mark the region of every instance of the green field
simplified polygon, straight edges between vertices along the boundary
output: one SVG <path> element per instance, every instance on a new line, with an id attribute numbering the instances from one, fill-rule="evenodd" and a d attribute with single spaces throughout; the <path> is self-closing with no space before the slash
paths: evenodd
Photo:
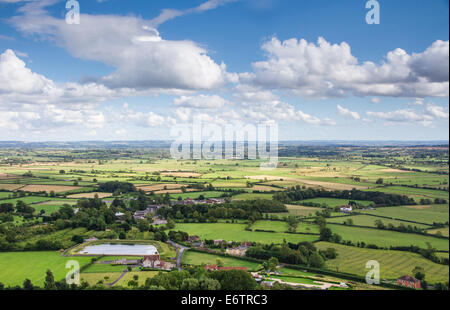
<path id="1" fill-rule="evenodd" d="M 190 235 L 197 235 L 203 239 L 223 239 L 227 241 L 237 241 L 235 242 L 250 241 L 264 243 L 268 244 L 273 243 L 281 243 L 285 240 L 288 242 L 297 243 L 305 241 L 311 242 L 317 240 L 319 236 L 309 235 L 302 235 L 282 233 L 256 232 L 245 231 L 246 224 L 227 224 L 223 223 L 205 224 L 191 224 L 177 223 L 175 230 L 178 230 L 186 232 Z"/>
<path id="2" fill-rule="evenodd" d="M 222 263 L 224 267 L 245 267 L 252 271 L 256 271 L 260 265 L 260 264 L 239 259 L 235 258 L 225 257 L 206 253 L 202 253 L 189 251 L 183 253 L 182 264 L 189 265 L 216 265 L 219 258 Z"/>
<path id="3" fill-rule="evenodd" d="M 288 231 L 288 225 L 286 222 L 276 221 L 256 221 L 251 227 L 252 230 L 262 230 L 280 232 L 284 232 Z M 311 224 L 307 223 L 299 223 L 296 232 L 307 233 L 313 233 L 318 234 L 319 232 L 319 227 L 316 225 Z"/>
<path id="4" fill-rule="evenodd" d="M 50 269 L 54 275 L 56 281 L 62 280 L 70 269 L 66 269 L 66 262 L 73 260 L 78 261 L 81 267 L 89 263 L 92 258 L 84 257 L 63 257 L 59 252 L 0 252 L 0 282 L 7 286 L 13 286 L 18 285 L 22 286 L 24 280 L 28 278 L 34 284 L 42 287 L 43 285 L 47 270 Z"/>
<path id="5" fill-rule="evenodd" d="M 352 241 L 353 243 L 364 242 L 367 244 L 373 244 L 380 247 L 401 246 L 409 246 L 414 245 L 423 248 L 427 248 L 427 241 L 436 249 L 441 250 L 448 251 L 449 247 L 449 240 L 415 234 L 395 232 L 396 231 L 380 230 L 365 228 L 355 227 L 333 224 L 326 225 L 335 233 L 339 234 L 344 241 Z"/>
<path id="6" fill-rule="evenodd" d="M 138 276 L 138 280 L 137 281 L 140 287 L 144 285 L 147 278 L 152 278 L 156 276 L 159 272 L 157 271 L 140 271 L 138 272 L 127 272 L 122 279 L 121 279 L 113 286 L 116 287 L 118 286 L 123 287 L 128 287 L 128 282 L 132 280 L 134 280 L 134 276 Z"/>
<path id="7" fill-rule="evenodd" d="M 317 204 L 326 205 L 329 207 L 340 207 L 344 205 L 348 205 L 348 204 L 351 200 L 342 199 L 334 198 L 312 198 L 314 199 L 310 199 L 302 200 L 295 203 L 299 204 L 308 203 L 313 203 Z M 356 202 L 364 206 L 368 206 L 374 203 L 370 201 L 354 200 Z"/>
<path id="8" fill-rule="evenodd" d="M 376 227 L 375 221 L 379 220 L 383 222 L 383 224 L 387 226 L 387 225 L 391 224 L 397 227 L 403 224 L 406 228 L 410 225 L 417 228 L 422 229 L 430 228 L 430 226 L 428 225 L 419 224 L 402 221 L 371 216 L 365 215 L 353 215 L 355 216 L 350 216 L 331 218 L 327 219 L 327 223 L 343 223 L 351 219 L 353 221 L 353 225 L 359 226 L 363 226 Z"/>
<path id="9" fill-rule="evenodd" d="M 445 205 L 439 205 L 417 206 L 393 207 L 378 208 L 375 210 L 365 210 L 361 213 L 371 214 L 380 216 L 389 217 L 394 219 L 403 220 L 413 221 L 432 225 L 435 222 L 440 223 L 444 223 L 449 221 L 449 204 Z"/>
<path id="10" fill-rule="evenodd" d="M 412 270 L 417 266 L 423 267 L 425 271 L 427 281 L 432 282 L 447 282 L 449 279 L 449 270 L 448 266 L 437 264 L 430 261 L 417 254 L 408 252 L 366 249 L 324 242 L 320 242 L 315 244 L 319 249 L 335 248 L 339 256 L 335 259 L 326 261 L 326 265 L 330 270 L 355 274 L 361 276 L 365 276 L 369 270 L 365 268 L 368 261 L 373 260 L 380 262 L 380 275 L 382 279 L 395 279 L 405 275 L 412 274 Z"/>
<path id="11" fill-rule="evenodd" d="M 273 196 L 273 194 L 255 193 L 243 193 L 245 194 L 240 194 L 233 197 L 233 200 L 251 200 L 262 199 L 271 200 Z"/>
<path id="12" fill-rule="evenodd" d="M 170 195 L 172 199 L 178 199 L 180 196 L 183 200 L 189 198 L 194 199 L 198 199 L 200 195 L 204 196 L 206 198 L 220 198 L 224 193 L 225 192 L 213 191 L 208 191 L 206 192 L 196 192 L 186 193 L 174 194 L 170 194 Z"/>
<path id="13" fill-rule="evenodd" d="M 423 198 L 426 199 L 432 199 L 439 198 L 449 200 L 449 193 L 445 191 L 428 189 L 415 188 L 399 186 L 389 186 L 387 187 L 378 187 L 374 189 L 370 189 L 369 191 L 379 191 L 387 193 L 391 193 L 405 195 L 414 198 L 418 201 Z"/>

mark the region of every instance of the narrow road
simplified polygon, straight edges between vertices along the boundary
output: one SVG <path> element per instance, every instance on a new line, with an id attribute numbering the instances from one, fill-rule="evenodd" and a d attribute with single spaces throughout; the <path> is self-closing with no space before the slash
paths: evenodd
<path id="1" fill-rule="evenodd" d="M 178 244 L 174 242 L 169 240 L 167 243 L 177 248 L 178 250 L 177 256 L 176 263 L 178 270 L 182 271 L 181 265 L 181 261 L 183 253 L 185 250 L 189 250 L 189 248 Z"/>
<path id="2" fill-rule="evenodd" d="M 113 282 L 107 285 L 110 287 L 114 286 L 114 285 L 122 279 L 128 271 L 128 269 L 125 269 L 121 275 Z"/>

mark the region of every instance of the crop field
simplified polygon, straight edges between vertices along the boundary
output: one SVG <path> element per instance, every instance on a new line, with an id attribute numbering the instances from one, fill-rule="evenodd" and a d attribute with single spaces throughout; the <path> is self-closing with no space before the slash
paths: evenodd
<path id="1" fill-rule="evenodd" d="M 440 228 L 428 230 L 427 232 L 430 234 L 441 235 L 447 237 L 449 237 L 449 227 L 443 227 L 445 228 Z"/>
<path id="2" fill-rule="evenodd" d="M 0 282 L 7 286 L 22 285 L 25 279 L 30 279 L 33 284 L 42 286 L 46 275 L 46 271 L 50 269 L 54 275 L 56 280 L 60 280 L 65 277 L 69 269 L 66 269 L 66 262 L 72 260 L 76 260 L 83 266 L 91 262 L 91 258 L 83 257 L 74 258 L 61 256 L 61 254 L 57 252 L 10 252 L 4 253 L 0 252 L 0 274 Z"/>
<path id="3" fill-rule="evenodd" d="M 339 256 L 335 259 L 327 261 L 327 268 L 334 271 L 338 271 L 364 276 L 367 274 L 366 263 L 371 260 L 379 261 L 380 265 L 380 275 L 382 279 L 394 279 L 406 275 L 411 274 L 413 269 L 417 266 L 424 268 L 426 276 L 426 280 L 432 282 L 444 282 L 449 280 L 449 271 L 448 266 L 434 263 L 424 258 L 418 254 L 398 251 L 366 249 L 324 242 L 319 242 L 315 244 L 319 249 L 335 248 Z"/>
<path id="4" fill-rule="evenodd" d="M 286 222 L 276 221 L 258 221 L 252 225 L 251 228 L 253 230 L 262 230 L 280 232 L 286 232 L 288 229 L 288 225 Z M 296 232 L 307 233 L 312 233 L 319 234 L 319 227 L 316 225 L 311 224 L 307 223 L 299 223 Z"/>
<path id="5" fill-rule="evenodd" d="M 23 187 L 25 185 L 19 184 L 4 184 L 0 183 L 0 190 L 14 191 L 19 189 Z"/>
<path id="6" fill-rule="evenodd" d="M 209 224 L 191 224 L 177 223 L 175 230 L 179 230 L 184 231 L 191 235 L 197 235 L 203 239 L 222 239 L 228 241 L 237 241 L 235 242 L 251 241 L 269 244 L 272 243 L 282 243 L 285 239 L 287 242 L 298 243 L 304 241 L 314 241 L 318 239 L 318 236 L 310 235 L 301 235 L 282 233 L 256 232 L 246 231 L 244 224 L 225 224 L 221 223 Z"/>
<path id="7" fill-rule="evenodd" d="M 439 250 L 448 251 L 449 247 L 449 240 L 437 238 L 435 237 L 409 233 L 403 233 L 385 230 L 380 230 L 332 224 L 326 225 L 335 233 L 339 234 L 344 240 L 352 241 L 353 243 L 364 242 L 367 244 L 373 244 L 380 247 L 401 246 L 408 246 L 415 245 L 423 248 L 427 248 L 427 243 L 429 243 L 435 248 Z"/>
<path id="8" fill-rule="evenodd" d="M 306 267 L 298 265 L 299 269 L 279 268 L 283 280 L 307 284 L 315 282 L 309 277 L 349 283 L 338 276 L 340 272 L 364 276 L 367 272 L 364 264 L 370 260 L 380 261 L 382 278 L 392 280 L 411 273 L 414 266 L 425 268 L 426 280 L 432 283 L 449 281 L 448 266 L 436 264 L 420 255 L 404 251 L 386 250 L 390 247 L 415 246 L 426 249 L 429 243 L 441 258 L 448 258 L 449 243 L 448 236 L 449 207 L 448 202 L 448 155 L 442 150 L 433 154 L 433 149 L 365 147 L 309 147 L 304 150 L 295 146 L 283 146 L 280 151 L 289 155 L 280 156 L 277 169 L 262 171 L 259 160 L 175 160 L 167 158 L 168 150 L 122 148 L 116 149 L 51 150 L 45 149 L 13 151 L 0 149 L 0 204 L 12 203 L 16 209 L 4 208 L 6 215 L 0 214 L 0 247 L 12 252 L 0 252 L 0 269 L 0 282 L 9 285 L 22 285 L 26 276 L 36 284 L 42 285 L 46 270 L 50 268 L 58 280 L 65 275 L 65 261 L 75 258 L 85 265 L 91 262 L 91 256 L 64 257 L 59 253 L 74 246 L 67 254 L 76 254 L 82 239 L 97 237 L 102 242 L 138 244 L 143 243 L 155 244 L 163 260 L 175 262 L 179 251 L 166 243 L 167 238 L 192 248 L 199 244 L 187 242 L 184 235 L 168 233 L 181 231 L 201 239 L 259 243 L 276 253 L 283 243 L 312 242 L 318 249 L 337 248 L 338 258 L 326 260 L 323 266 L 312 272 Z M 350 200 L 324 197 L 349 197 L 343 190 L 359 190 L 357 203 L 365 207 L 372 206 L 375 210 L 359 209 L 349 215 L 332 210 L 325 222 L 332 232 L 355 244 L 375 245 L 383 249 L 373 249 L 319 241 L 322 219 L 324 207 L 334 208 L 349 204 Z M 105 285 L 114 281 L 122 274 L 127 266 L 115 266 L 103 262 L 122 258 L 109 256 L 101 258 L 83 269 L 82 279 L 95 286 L 100 280 Z M 226 257 L 186 250 L 182 258 L 183 269 L 188 265 L 217 264 L 218 258 L 225 267 L 246 267 L 251 271 L 259 270 L 260 263 L 249 262 L 238 257 Z M 200 200 L 189 206 L 177 208 L 160 208 L 155 216 L 167 220 L 168 224 L 156 225 L 136 220 L 133 216 L 136 210 L 144 210 L 150 205 L 166 206 L 188 198 L 199 200 L 203 198 L 224 198 L 224 204 L 202 206 Z M 140 285 L 158 272 L 142 272 L 137 268 L 125 274 L 115 287 L 130 288 L 127 283 L 137 276 Z M 375 223 L 378 219 L 385 225 L 418 227 L 425 234 L 407 233 L 378 229 Z M 76 214 L 54 213 L 66 204 L 81 211 Z M 419 203 L 421 199 L 430 199 L 420 204 L 407 206 L 409 200 L 397 195 L 407 195 Z M 28 249 L 49 249 L 62 250 L 58 252 L 20 252 Z M 17 208 L 17 201 L 23 201 L 36 211 Z M 370 289 L 369 285 L 356 281 L 352 288 Z M 86 208 L 80 199 L 90 199 L 100 197 Z M 367 195 L 367 191 L 382 192 L 390 195 Z M 290 223 L 297 226 L 295 233 L 288 233 Z M 336 276 L 320 276 L 331 270 Z M 281 213 L 283 203 L 289 212 Z M 204 246 L 217 250 L 205 241 Z M 299 200 L 303 197 L 316 197 L 311 199 Z"/>
<path id="9" fill-rule="evenodd" d="M 379 220 L 387 227 L 390 223 L 396 227 L 400 226 L 400 225 L 416 227 L 420 229 L 425 229 L 431 227 L 428 225 L 420 224 L 408 222 L 397 220 L 382 218 L 373 216 L 361 215 L 357 215 L 353 216 L 348 216 L 332 218 L 327 219 L 327 223 L 344 223 L 350 220 L 354 223 L 352 224 L 358 226 L 363 226 L 376 227 L 375 221 Z"/>
<path id="10" fill-rule="evenodd" d="M 58 193 L 70 191 L 79 189 L 82 187 L 76 186 L 69 186 L 49 185 L 28 185 L 20 189 L 29 192 L 40 192 L 44 191 L 50 193 L 52 190 L 56 193 Z"/>
<path id="11" fill-rule="evenodd" d="M 449 204 L 445 205 L 439 205 L 417 206 L 391 207 L 382 208 L 378 208 L 375 210 L 365 210 L 361 212 L 363 213 L 370 214 L 387 217 L 394 219 L 411 221 L 428 224 L 432 224 L 435 222 L 440 223 L 444 223 L 449 221 Z"/>
<path id="12" fill-rule="evenodd" d="M 105 198 L 110 197 L 113 195 L 110 193 L 92 192 L 90 193 L 85 193 L 68 195 L 67 198 L 72 199 L 90 198 L 94 198 L 97 197 L 101 199 L 101 198 Z"/>

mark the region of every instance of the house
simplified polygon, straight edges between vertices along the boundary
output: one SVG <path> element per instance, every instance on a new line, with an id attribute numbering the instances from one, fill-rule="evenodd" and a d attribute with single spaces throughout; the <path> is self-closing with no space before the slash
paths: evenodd
<path id="1" fill-rule="evenodd" d="M 159 253 L 154 255 L 152 255 L 144 256 L 144 259 L 142 261 L 142 266 L 145 268 L 161 268 L 161 262 Z"/>
<path id="2" fill-rule="evenodd" d="M 353 207 L 348 205 L 349 206 L 344 206 L 340 208 L 340 211 L 344 213 L 352 213 L 353 209 Z"/>
<path id="3" fill-rule="evenodd" d="M 205 266 L 204 268 L 208 271 L 216 271 L 218 270 L 218 266 L 216 265 L 205 265 Z"/>
<path id="4" fill-rule="evenodd" d="M 213 241 L 216 246 L 220 245 L 225 241 L 222 239 L 218 239 Z"/>
<path id="5" fill-rule="evenodd" d="M 408 275 L 409 276 L 404 276 L 397 279 L 397 285 L 411 288 L 420 289 L 421 287 L 421 281 L 415 278 Z"/>
<path id="6" fill-rule="evenodd" d="M 195 242 L 197 242 L 201 240 L 199 236 L 193 235 L 194 236 L 189 236 L 188 241 L 192 243 Z"/>
<path id="7" fill-rule="evenodd" d="M 115 213 L 115 215 L 120 221 L 125 215 L 125 214 L 120 212 L 116 212 L 118 213 Z"/>
<path id="8" fill-rule="evenodd" d="M 248 249 L 249 248 L 245 247 L 239 246 L 241 247 L 233 248 L 227 248 L 226 250 L 226 254 L 232 255 L 234 256 L 238 256 L 242 257 L 245 256 L 246 253 Z"/>
<path id="9" fill-rule="evenodd" d="M 156 214 L 157 211 L 161 208 L 163 207 L 160 205 L 152 205 L 148 206 L 148 207 L 146 211 L 150 212 L 148 213 Z"/>
<path id="10" fill-rule="evenodd" d="M 148 213 L 145 209 L 144 211 L 136 211 L 133 216 L 135 220 L 145 220 L 147 217 Z"/>

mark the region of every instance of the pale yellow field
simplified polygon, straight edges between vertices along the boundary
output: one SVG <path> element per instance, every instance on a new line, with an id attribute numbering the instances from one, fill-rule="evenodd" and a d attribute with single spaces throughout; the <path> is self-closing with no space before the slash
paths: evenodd
<path id="1" fill-rule="evenodd" d="M 137 185 L 136 187 L 139 189 L 147 192 L 154 191 L 168 190 L 181 189 L 182 187 L 186 187 L 186 185 L 184 184 L 158 184 L 154 185 Z"/>
<path id="2" fill-rule="evenodd" d="M 192 172 L 168 172 L 166 173 L 165 173 L 160 174 L 164 176 L 179 177 L 186 178 L 193 177 L 197 177 L 201 176 L 201 174 Z"/>
<path id="3" fill-rule="evenodd" d="M 259 175 L 257 176 L 246 176 L 245 178 L 258 180 L 265 181 L 265 180 L 270 181 L 291 181 L 306 185 L 313 186 L 321 187 L 334 190 L 352 190 L 353 188 L 358 189 L 367 189 L 370 187 L 365 186 L 337 183 L 319 181 L 315 181 L 296 178 L 288 177 L 281 177 L 266 175 Z"/>
<path id="4" fill-rule="evenodd" d="M 49 193 L 49 192 L 53 191 L 56 193 L 64 192 L 72 190 L 80 189 L 82 187 L 76 186 L 71 186 L 51 185 L 28 185 L 22 188 L 21 189 L 21 190 L 31 192 L 36 192 L 45 191 Z"/>
<path id="5" fill-rule="evenodd" d="M 112 193 L 111 193 L 93 192 L 91 193 L 85 193 L 75 194 L 67 196 L 67 198 L 72 198 L 76 199 L 83 198 L 95 198 L 95 195 L 98 195 L 98 198 L 102 198 L 111 197 L 112 195 Z"/>
<path id="6" fill-rule="evenodd" d="M 428 230 L 428 233 L 433 234 L 438 234 L 440 232 L 441 235 L 444 236 L 449 237 L 449 227 L 444 227 L 446 228 L 441 228 L 430 230 Z"/>
<path id="7" fill-rule="evenodd" d="M 275 187 L 259 185 L 256 185 L 251 188 L 252 190 L 263 191 L 268 191 L 266 192 L 275 191 L 280 191 L 284 190 L 276 187 Z"/>
<path id="8" fill-rule="evenodd" d="M 14 191 L 23 187 L 25 185 L 21 184 L 0 184 L 0 188 L 1 190 Z"/>
<path id="9" fill-rule="evenodd" d="M 174 189 L 175 190 L 164 190 L 156 191 L 153 193 L 158 194 L 167 194 L 165 193 L 172 194 L 179 194 L 183 193 L 182 190 L 178 190 Z M 186 192 L 195 192 L 199 190 L 193 189 L 186 189 Z"/>

